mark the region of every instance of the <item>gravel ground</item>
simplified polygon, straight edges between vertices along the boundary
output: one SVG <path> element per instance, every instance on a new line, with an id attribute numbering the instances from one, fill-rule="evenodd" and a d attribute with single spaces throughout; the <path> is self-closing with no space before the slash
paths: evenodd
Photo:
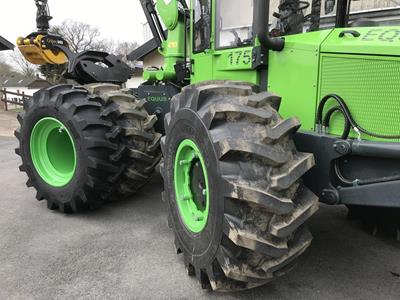
<path id="1" fill-rule="evenodd" d="M 7 111 L 0 110 L 0 136 L 6 136 L 10 137 L 14 135 L 14 131 L 17 127 L 19 123 L 18 124 L 17 117 L 17 112 L 13 111 Z"/>
<path id="2" fill-rule="evenodd" d="M 107 205 L 99 211 L 74 215 L 64 215 L 58 212 L 47 210 L 45 203 L 34 200 L 34 190 L 25 187 L 26 176 L 18 171 L 19 159 L 14 153 L 16 142 L 14 138 L 0 136 L 0 299 L 216 299 L 400 299 L 400 244 L 383 236 L 373 237 L 362 231 L 360 223 L 346 221 L 346 208 L 322 206 L 319 212 L 311 219 L 310 224 L 314 237 L 313 245 L 302 257 L 297 267 L 289 274 L 263 287 L 244 292 L 229 294 L 219 294 L 201 290 L 196 280 L 187 276 L 180 256 L 174 253 L 173 236 L 166 224 L 166 214 L 160 195 L 162 188 L 161 177 L 157 174 L 147 188 L 134 199 Z"/>

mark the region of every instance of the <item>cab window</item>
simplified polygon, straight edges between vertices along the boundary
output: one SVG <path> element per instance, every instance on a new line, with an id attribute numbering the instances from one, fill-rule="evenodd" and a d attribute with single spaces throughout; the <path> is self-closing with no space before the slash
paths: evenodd
<path id="1" fill-rule="evenodd" d="M 253 0 L 221 0 L 217 2 L 216 36 L 216 48 L 233 48 L 250 45 L 253 43 L 252 27 L 253 21 Z"/>
<path id="2" fill-rule="evenodd" d="M 194 3 L 193 20 L 194 24 L 193 29 L 193 46 L 194 52 L 201 52 L 205 50 L 210 48 L 211 22 L 211 0 L 195 0 Z"/>

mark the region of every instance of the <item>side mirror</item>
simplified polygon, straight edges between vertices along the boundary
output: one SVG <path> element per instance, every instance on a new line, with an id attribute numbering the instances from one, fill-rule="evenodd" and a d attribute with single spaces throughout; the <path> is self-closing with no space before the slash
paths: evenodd
<path id="1" fill-rule="evenodd" d="M 333 12 L 336 2 L 336 0 L 325 0 L 325 13 L 326 15 L 331 13 L 332 12 Z"/>

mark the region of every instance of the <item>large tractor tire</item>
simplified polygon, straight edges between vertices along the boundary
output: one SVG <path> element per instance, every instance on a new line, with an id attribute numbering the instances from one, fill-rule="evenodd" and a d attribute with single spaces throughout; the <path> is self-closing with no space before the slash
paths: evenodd
<path id="1" fill-rule="evenodd" d="M 144 107 L 145 100 L 138 100 L 131 94 L 124 93 L 119 90 L 119 86 L 108 84 L 93 84 L 84 86 L 90 93 L 98 96 L 105 102 L 102 115 L 107 116 L 112 120 L 113 126 L 109 135 L 110 140 L 118 145 L 117 151 L 112 154 L 110 158 L 119 168 L 119 172 L 114 179 L 113 190 L 110 199 L 117 200 L 134 194 L 142 188 L 150 180 L 152 175 L 162 156 L 160 146 L 161 134 L 156 132 L 154 128 L 158 118 L 154 115 L 149 115 Z"/>
<path id="2" fill-rule="evenodd" d="M 103 91 L 107 89 L 106 94 L 98 95 L 99 87 L 91 86 L 87 87 L 66 85 L 58 85 L 37 92 L 31 101 L 26 101 L 24 111 L 18 117 L 20 128 L 14 132 L 19 141 L 19 146 L 16 151 L 22 158 L 20 169 L 28 174 L 27 186 L 36 188 L 38 200 L 47 200 L 48 208 L 68 213 L 97 208 L 105 201 L 116 195 L 122 197 L 136 191 L 149 179 L 159 158 L 157 147 L 160 136 L 151 128 L 152 118 L 143 111 L 141 102 L 118 91 L 118 86 L 103 86 Z M 133 162 L 137 158 L 137 168 L 133 167 Z M 133 184 L 130 188 L 126 188 L 126 184 Z M 128 134 L 128 132 L 134 132 L 138 134 Z M 140 136 L 143 132 L 146 138 Z M 132 120 L 134 114 L 136 119 Z"/>
<path id="3" fill-rule="evenodd" d="M 283 274 L 292 268 L 296 259 L 311 244 L 312 236 L 303 224 L 318 209 L 318 198 L 302 184 L 301 178 L 314 164 L 313 154 L 298 153 L 291 138 L 301 124 L 295 119 L 283 120 L 277 112 L 281 98 L 267 92 L 255 93 L 251 85 L 234 82 L 209 82 L 186 87 L 171 100 L 171 111 L 165 118 L 166 135 L 161 142 L 164 159 L 161 168 L 164 181 L 163 198 L 167 204 L 169 212 L 169 223 L 175 233 L 175 245 L 178 253 L 183 253 L 184 262 L 189 275 L 196 275 L 202 287 L 222 291 L 240 290 L 260 286 Z"/>

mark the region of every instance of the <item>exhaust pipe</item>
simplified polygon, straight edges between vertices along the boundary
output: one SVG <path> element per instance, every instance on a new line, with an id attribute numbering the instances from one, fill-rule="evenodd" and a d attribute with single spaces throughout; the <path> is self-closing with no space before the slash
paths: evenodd
<path id="1" fill-rule="evenodd" d="M 269 1 L 265 0 L 254 0 L 253 26 L 254 35 L 258 38 L 262 46 L 269 50 L 278 51 L 283 50 L 285 42 L 283 38 L 277 38 L 269 36 Z"/>

